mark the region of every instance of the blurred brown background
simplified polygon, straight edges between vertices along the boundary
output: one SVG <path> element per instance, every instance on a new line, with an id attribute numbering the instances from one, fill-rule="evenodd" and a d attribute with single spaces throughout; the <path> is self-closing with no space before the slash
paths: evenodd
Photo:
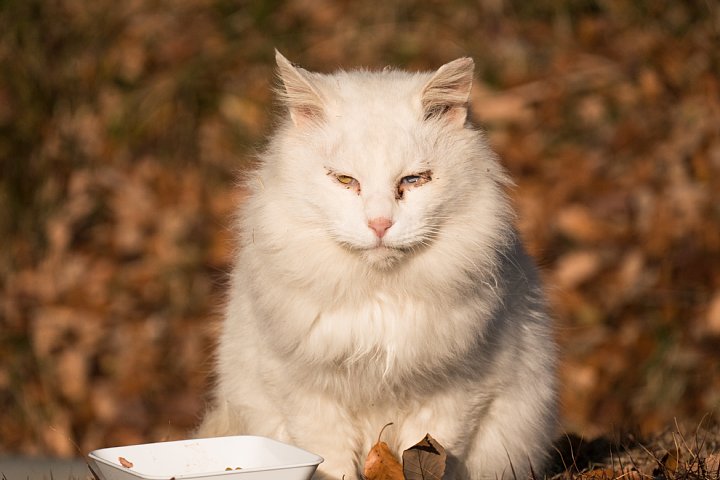
<path id="1" fill-rule="evenodd" d="M 0 8 L 0 453 L 71 455 L 106 446 L 184 437 L 201 415 L 210 378 L 212 346 L 232 249 L 230 224 L 235 203 L 243 201 L 235 182 L 273 126 L 273 50 L 276 46 L 291 59 L 321 72 L 341 67 L 397 65 L 411 69 L 433 69 L 457 56 L 472 55 L 477 65 L 473 99 L 475 115 L 519 185 L 511 192 L 520 212 L 519 225 L 550 286 L 564 358 L 562 369 L 563 428 L 590 436 L 632 426 L 651 433 L 678 421 L 695 422 L 720 407 L 720 11 L 717 1 L 607 0 L 508 0 L 393 2 L 330 0 L 255 1 L 207 0 L 4 0 Z"/>

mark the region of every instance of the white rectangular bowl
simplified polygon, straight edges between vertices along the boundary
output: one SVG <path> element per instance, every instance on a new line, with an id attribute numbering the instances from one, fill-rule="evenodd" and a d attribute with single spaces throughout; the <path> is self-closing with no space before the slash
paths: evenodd
<path id="1" fill-rule="evenodd" d="M 103 480 L 135 480 L 139 479 L 158 480 L 188 480 L 192 479 L 215 480 L 310 480 L 323 458 L 294 446 L 265 437 L 251 436 L 231 436 L 155 443 L 107 448 L 92 451 L 88 456 L 94 472 Z M 132 464 L 131 468 L 124 467 L 120 461 L 121 457 Z"/>

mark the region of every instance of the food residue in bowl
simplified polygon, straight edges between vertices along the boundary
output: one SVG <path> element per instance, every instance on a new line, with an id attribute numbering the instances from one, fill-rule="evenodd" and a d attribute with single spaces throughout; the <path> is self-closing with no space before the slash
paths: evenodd
<path id="1" fill-rule="evenodd" d="M 126 468 L 131 468 L 135 465 L 134 464 L 123 457 L 118 457 L 118 459 L 121 465 Z"/>

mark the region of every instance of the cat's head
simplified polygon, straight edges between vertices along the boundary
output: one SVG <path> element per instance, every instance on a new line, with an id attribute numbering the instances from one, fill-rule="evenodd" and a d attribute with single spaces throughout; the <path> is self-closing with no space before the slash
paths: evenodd
<path id="1" fill-rule="evenodd" d="M 410 73 L 396 70 L 339 72 L 329 75 L 310 72 L 294 65 L 277 52 L 278 73 L 282 83 L 279 93 L 289 114 L 271 145 L 264 176 L 271 182 L 276 182 L 292 207 L 292 217 L 302 223 L 305 234 L 317 236 L 318 242 L 330 241 L 375 267 L 388 268 L 408 257 L 431 248 L 445 237 L 473 233 L 457 223 L 483 222 L 482 209 L 492 218 L 498 180 L 505 177 L 481 136 L 468 122 L 468 102 L 472 83 L 474 62 L 468 57 L 455 60 L 430 73 Z"/>

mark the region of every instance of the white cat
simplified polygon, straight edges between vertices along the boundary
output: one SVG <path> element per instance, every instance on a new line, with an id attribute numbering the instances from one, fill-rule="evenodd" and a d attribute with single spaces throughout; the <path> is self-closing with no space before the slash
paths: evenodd
<path id="1" fill-rule="evenodd" d="M 451 455 L 445 479 L 526 478 L 531 468 L 539 474 L 554 434 L 556 408 L 555 373 L 556 354 L 551 324 L 533 264 L 524 251 L 513 225 L 514 215 L 503 189 L 510 182 L 481 133 L 468 124 L 468 104 L 474 65 L 470 58 L 460 58 L 431 73 L 344 71 L 329 75 L 312 73 L 295 66 L 277 52 L 282 97 L 289 113 L 263 153 L 260 166 L 247 182 L 251 193 L 240 215 L 241 244 L 235 260 L 228 306 L 219 343 L 215 400 L 197 435 L 260 434 L 292 443 L 325 457 L 316 478 L 358 480 L 367 454 L 384 424 L 395 422 L 382 437 L 398 455 L 430 433 Z"/>

